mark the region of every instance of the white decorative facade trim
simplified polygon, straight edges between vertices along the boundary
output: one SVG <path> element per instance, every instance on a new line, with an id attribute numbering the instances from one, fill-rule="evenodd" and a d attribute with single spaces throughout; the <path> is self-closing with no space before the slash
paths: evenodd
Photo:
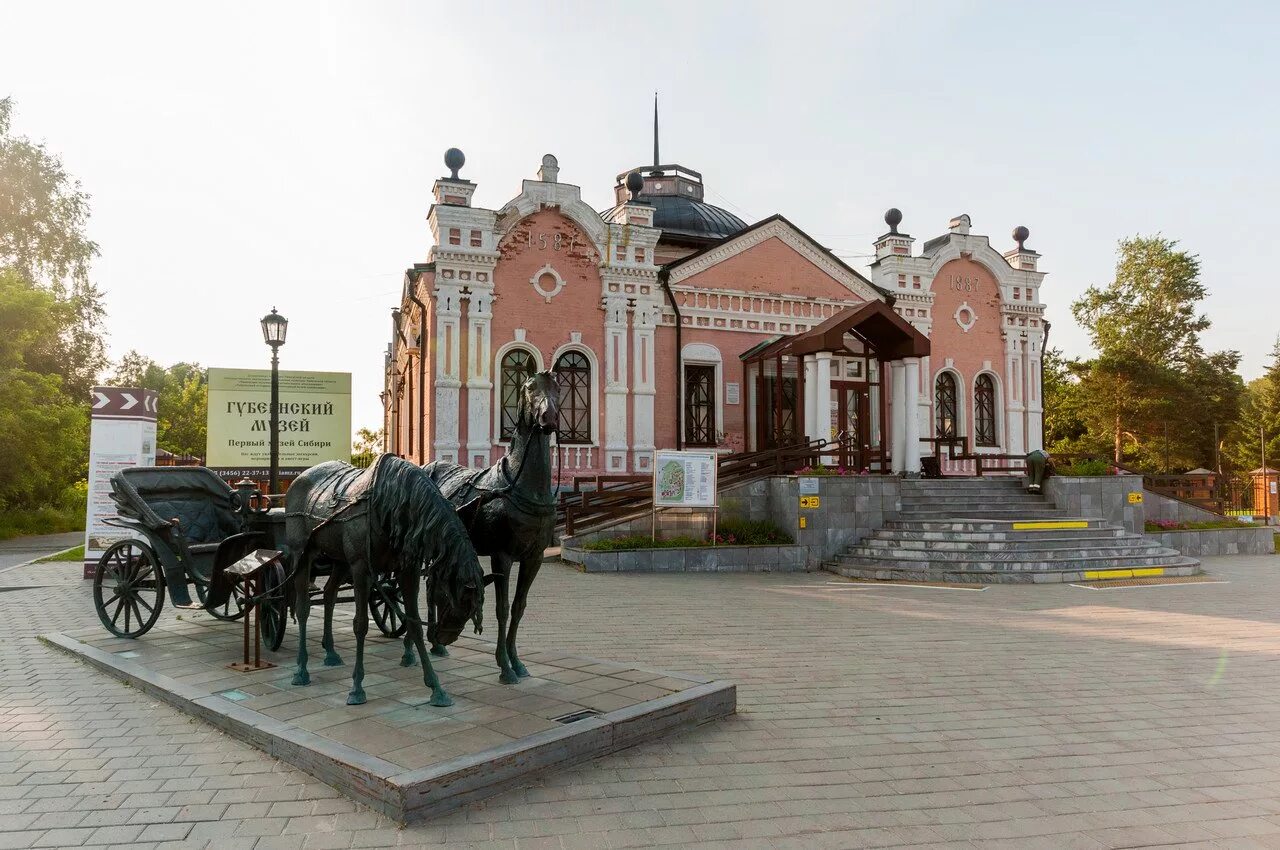
<path id="1" fill-rule="evenodd" d="M 533 287 L 548 303 L 565 287 L 565 279 L 548 263 L 534 273 L 529 280 Z M 550 275 L 554 281 L 554 286 L 549 290 L 542 285 L 542 278 L 546 275 Z"/>
<path id="2" fill-rule="evenodd" d="M 972 307 L 965 301 L 958 306 L 953 317 L 963 332 L 968 333 L 976 322 L 976 315 Z"/>

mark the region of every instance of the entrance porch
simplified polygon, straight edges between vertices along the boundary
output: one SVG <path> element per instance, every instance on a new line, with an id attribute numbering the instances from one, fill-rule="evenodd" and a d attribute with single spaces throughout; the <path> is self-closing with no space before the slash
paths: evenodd
<path id="1" fill-rule="evenodd" d="M 829 441 L 821 453 L 824 465 L 881 474 L 919 471 L 921 466 L 921 358 L 929 356 L 930 340 L 882 301 L 872 301 L 844 310 L 806 332 L 762 343 L 742 354 L 747 395 L 746 449 L 755 451 L 817 439 Z"/>

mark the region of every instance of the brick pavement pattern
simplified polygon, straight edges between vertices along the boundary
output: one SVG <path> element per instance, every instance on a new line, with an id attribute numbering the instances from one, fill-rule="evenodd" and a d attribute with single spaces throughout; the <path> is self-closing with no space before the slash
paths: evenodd
<path id="1" fill-rule="evenodd" d="M 983 591 L 853 585 L 826 574 L 580 574 L 558 564 L 544 566 L 522 634 L 523 644 L 725 678 L 739 684 L 739 715 L 585 764 L 423 825 L 400 829 L 306 775 L 37 643 L 38 633 L 97 621 L 77 564 L 22 567 L 0 576 L 0 848 L 83 846 L 269 848 L 420 846 L 533 848 L 712 847 L 900 847 L 1109 848 L 1163 846 L 1219 848 L 1280 847 L 1280 558 L 1259 556 L 1205 560 L 1208 572 L 1231 583 L 1097 590 L 1060 586 L 995 586 Z"/>

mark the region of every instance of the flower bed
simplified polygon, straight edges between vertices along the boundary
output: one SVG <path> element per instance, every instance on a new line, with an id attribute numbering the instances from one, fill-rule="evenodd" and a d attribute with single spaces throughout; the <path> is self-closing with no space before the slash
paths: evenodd
<path id="1" fill-rule="evenodd" d="M 722 522 L 714 539 L 704 539 L 685 535 L 655 540 L 644 534 L 634 534 L 575 545 L 571 542 L 562 547 L 561 557 L 588 572 L 642 571 L 649 572 L 700 572 L 797 571 L 806 569 L 807 547 L 793 544 L 792 537 L 769 520 L 748 521 L 734 519 Z"/>
<path id="2" fill-rule="evenodd" d="M 686 535 L 662 539 L 655 539 L 649 535 L 637 534 L 588 542 L 577 548 L 589 551 L 612 552 L 659 549 L 673 549 L 724 546 L 775 546 L 793 543 L 793 538 L 769 520 L 725 520 L 719 524 L 714 539 L 702 539 Z"/>
<path id="3" fill-rule="evenodd" d="M 1226 529 L 1249 527 L 1253 524 L 1232 519 L 1222 519 L 1224 520 L 1202 521 L 1155 520 L 1145 522 L 1145 532 L 1150 533 L 1156 533 L 1174 531 Z"/>

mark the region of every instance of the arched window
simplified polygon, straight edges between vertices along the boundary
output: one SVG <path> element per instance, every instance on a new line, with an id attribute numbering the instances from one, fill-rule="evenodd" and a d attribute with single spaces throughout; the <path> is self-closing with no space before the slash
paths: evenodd
<path id="1" fill-rule="evenodd" d="M 935 389 L 935 437 L 952 438 L 958 436 L 957 393 L 956 381 L 953 374 L 949 372 L 942 372 L 936 380 Z"/>
<path id="2" fill-rule="evenodd" d="M 536 362 L 532 353 L 526 349 L 516 348 L 506 353 L 502 358 L 500 364 L 500 385 L 501 389 L 500 410 L 500 441 L 511 441 L 516 429 L 519 405 L 523 384 L 536 372 Z"/>
<path id="3" fill-rule="evenodd" d="M 979 446 L 997 446 L 997 441 L 994 379 L 988 374 L 980 374 L 975 382 L 974 427 L 975 444 Z"/>
<path id="4" fill-rule="evenodd" d="M 586 356 L 579 351 L 567 351 L 556 360 L 555 369 L 559 393 L 559 424 L 558 443 L 562 445 L 569 444 L 591 444 L 591 368 Z"/>

